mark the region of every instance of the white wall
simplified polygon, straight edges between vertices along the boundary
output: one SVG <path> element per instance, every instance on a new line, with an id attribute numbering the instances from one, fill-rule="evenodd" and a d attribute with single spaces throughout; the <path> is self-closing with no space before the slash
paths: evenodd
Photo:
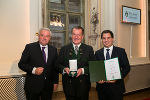
<path id="1" fill-rule="evenodd" d="M 130 64 L 134 65 L 141 64 L 146 64 L 150 62 L 149 59 L 148 35 L 148 27 L 147 21 L 148 23 L 147 14 L 148 10 L 147 9 L 147 0 L 120 0 L 116 0 L 116 30 L 117 36 L 118 42 L 117 40 L 118 45 L 126 49 L 128 57 L 130 61 Z M 137 8 L 141 9 L 141 23 L 140 25 L 136 25 L 130 24 L 121 23 L 121 14 L 122 5 L 128 6 L 130 7 Z"/>
<path id="2" fill-rule="evenodd" d="M 148 23 L 147 14 L 148 10 L 147 9 L 147 0 L 116 0 L 116 26 L 117 40 L 118 46 L 120 46 L 126 49 L 129 60 L 131 65 L 135 65 L 133 66 L 131 66 L 131 70 L 128 76 L 125 80 L 125 84 L 127 92 L 135 91 L 138 90 L 150 87 L 150 81 L 149 70 L 150 72 L 149 63 L 150 62 L 149 57 L 148 32 L 148 27 L 147 21 Z M 140 25 L 136 25 L 128 24 L 121 23 L 121 11 L 122 5 L 128 6 L 130 7 L 137 8 L 141 9 L 141 23 Z"/>
<path id="3" fill-rule="evenodd" d="M 129 74 L 125 79 L 125 82 L 126 92 L 130 92 L 138 90 L 143 89 L 150 87 L 150 75 L 149 74 L 150 70 L 150 66 L 149 68 L 150 64 L 145 64 L 147 65 L 139 65 L 133 66 L 132 65 L 131 70 Z"/>
<path id="4" fill-rule="evenodd" d="M 35 33 L 39 31 L 38 30 L 41 25 L 40 23 L 39 25 L 39 19 L 41 18 L 39 10 L 39 1 L 41 0 L 0 0 L 0 14 L 1 12 L 0 19 L 0 76 L 9 75 L 16 75 L 20 73 L 20 72 L 17 65 L 20 58 L 22 52 L 25 46 L 25 44 L 35 41 L 36 39 Z"/>

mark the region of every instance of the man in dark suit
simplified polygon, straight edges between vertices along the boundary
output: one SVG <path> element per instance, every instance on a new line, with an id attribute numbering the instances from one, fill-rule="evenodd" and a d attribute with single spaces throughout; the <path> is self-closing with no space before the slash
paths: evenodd
<path id="1" fill-rule="evenodd" d="M 97 89 L 99 100 L 123 100 L 123 93 L 125 92 L 124 81 L 125 76 L 129 73 L 130 69 L 129 61 L 128 60 L 125 50 L 123 48 L 117 47 L 113 45 L 114 37 L 113 32 L 109 30 L 104 30 L 101 34 L 102 44 L 103 42 L 104 48 L 100 49 L 101 50 L 96 51 L 95 56 L 97 60 L 107 60 L 109 58 L 114 58 L 118 57 L 119 64 L 121 72 L 122 79 L 116 80 L 105 81 L 101 80 L 98 82 L 97 83 L 96 87 Z M 108 50 L 108 55 L 107 53 Z"/>
<path id="2" fill-rule="evenodd" d="M 66 98 L 66 100 L 88 100 L 89 93 L 90 87 L 91 83 L 90 85 L 89 70 L 89 66 L 88 62 L 89 60 L 93 60 L 94 56 L 94 52 L 92 47 L 83 43 L 81 43 L 84 37 L 84 30 L 82 27 L 78 26 L 76 27 L 74 27 L 71 32 L 72 32 L 72 43 L 69 44 L 61 48 L 58 59 L 58 64 L 60 71 L 62 74 L 62 79 L 63 87 Z M 73 60 L 77 61 L 77 64 L 74 65 L 75 66 L 77 65 L 77 72 L 75 72 L 76 74 L 71 75 L 70 66 L 71 68 L 69 61 Z M 76 49 L 77 47 L 78 49 L 78 50 Z"/>
<path id="3" fill-rule="evenodd" d="M 51 100 L 53 89 L 56 90 L 58 81 L 58 74 L 56 70 L 55 69 L 55 62 L 57 58 L 57 50 L 55 47 L 51 46 L 48 44 L 50 40 L 51 34 L 50 30 L 47 28 L 42 28 L 39 33 L 38 40 L 38 42 L 27 44 L 23 52 L 19 63 L 18 64 L 19 68 L 27 73 L 26 76 L 24 89 L 25 91 L 27 100 Z"/>

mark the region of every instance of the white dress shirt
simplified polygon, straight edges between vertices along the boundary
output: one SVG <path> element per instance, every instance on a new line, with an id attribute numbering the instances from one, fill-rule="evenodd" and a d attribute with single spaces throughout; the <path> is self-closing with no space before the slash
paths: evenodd
<path id="1" fill-rule="evenodd" d="M 73 44 L 73 47 L 75 51 L 75 46 L 78 46 L 78 50 L 79 48 L 81 44 L 81 43 L 78 45 Z"/>
<path id="2" fill-rule="evenodd" d="M 72 43 L 75 51 L 75 46 L 78 46 L 78 51 L 79 49 L 79 48 L 81 44 L 81 43 L 77 45 L 76 45 L 73 43 Z M 82 68 L 82 74 L 84 74 L 84 68 Z"/>
<path id="3" fill-rule="evenodd" d="M 48 55 L 48 45 L 44 46 L 42 46 L 40 43 L 41 50 L 42 52 L 42 47 L 44 47 L 45 47 L 44 52 L 45 50 L 46 57 L 46 61 L 47 63 Z"/>

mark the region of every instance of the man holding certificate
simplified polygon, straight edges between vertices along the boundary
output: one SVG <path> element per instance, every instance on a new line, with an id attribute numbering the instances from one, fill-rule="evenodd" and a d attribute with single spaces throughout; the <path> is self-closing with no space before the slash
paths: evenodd
<path id="1" fill-rule="evenodd" d="M 58 64 L 57 62 L 60 71 L 62 74 L 62 78 L 63 88 L 66 98 L 66 100 L 88 100 L 89 92 L 91 83 L 90 85 L 89 68 L 89 66 L 88 61 L 95 59 L 94 58 L 94 52 L 92 47 L 83 43 L 81 43 L 84 37 L 84 29 L 78 25 L 71 30 L 72 34 L 72 43 L 69 44 L 61 48 L 58 59 Z"/>
<path id="2" fill-rule="evenodd" d="M 107 77 L 107 81 L 101 80 L 98 81 L 96 86 L 98 94 L 99 100 L 123 100 L 123 94 L 125 91 L 124 80 L 123 80 L 127 74 L 128 74 L 130 70 L 130 66 L 125 50 L 123 48 L 117 47 L 113 45 L 114 37 L 113 32 L 109 30 L 104 30 L 101 34 L 101 36 L 102 42 L 104 46 L 105 47 L 101 49 L 97 51 L 96 50 L 95 56 L 97 60 L 103 60 L 105 63 L 105 68 Z M 120 74 L 119 72 L 120 70 Z"/>

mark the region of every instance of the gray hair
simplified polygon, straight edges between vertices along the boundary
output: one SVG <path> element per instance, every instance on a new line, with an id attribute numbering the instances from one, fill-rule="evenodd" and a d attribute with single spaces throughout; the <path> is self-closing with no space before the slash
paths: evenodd
<path id="1" fill-rule="evenodd" d="M 43 29 L 44 30 L 45 30 L 50 32 L 50 36 L 51 34 L 51 30 L 48 28 L 41 28 L 39 31 L 39 35 Z"/>

